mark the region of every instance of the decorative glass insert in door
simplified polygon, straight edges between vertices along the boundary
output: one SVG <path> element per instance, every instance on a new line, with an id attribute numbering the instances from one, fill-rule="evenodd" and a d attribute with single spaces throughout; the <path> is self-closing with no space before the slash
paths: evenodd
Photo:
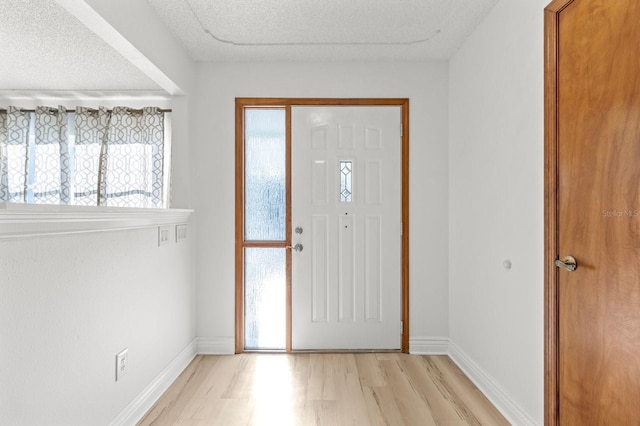
<path id="1" fill-rule="evenodd" d="M 353 161 L 339 161 L 340 185 L 340 202 L 344 203 L 348 203 L 352 202 L 353 190 Z"/>
<path id="2" fill-rule="evenodd" d="M 284 246 L 286 238 L 286 117 L 284 108 L 247 108 L 244 115 L 244 306 L 245 322 L 244 332 L 245 350 L 284 350 L 286 346 L 286 250 Z M 282 243 L 282 247 L 273 247 L 274 243 Z"/>

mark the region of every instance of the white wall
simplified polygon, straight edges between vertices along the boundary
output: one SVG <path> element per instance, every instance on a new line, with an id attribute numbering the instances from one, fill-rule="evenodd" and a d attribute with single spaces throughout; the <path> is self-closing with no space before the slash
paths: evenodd
<path id="1" fill-rule="evenodd" d="M 187 242 L 157 247 L 157 228 L 14 240 L 0 240 L 0 425 L 82 425 L 107 424 L 123 414 L 125 410 L 196 337 L 195 246 L 195 230 L 192 224 Z M 136 107 L 152 105 L 172 109 L 172 141 L 171 208 L 188 208 L 190 204 L 192 170 L 190 166 L 190 96 L 171 96 L 161 93 L 44 92 L 4 91 L 0 93 L 0 106 L 16 105 L 29 108 L 41 105 L 74 107 L 80 105 L 93 107 L 122 105 Z M 130 373 L 123 382 L 115 383 L 115 353 L 128 346 L 131 368 Z"/>
<path id="2" fill-rule="evenodd" d="M 102 425 L 110 423 L 195 337 L 195 300 L 190 245 L 186 243 L 157 246 L 157 227 L 136 230 L 0 240 L 0 424 L 16 426 L 49 425 Z M 115 355 L 125 347 L 129 348 L 129 374 L 121 381 L 115 383 Z"/>
<path id="3" fill-rule="evenodd" d="M 0 240 L 0 425 L 78 425 L 109 424 L 196 338 L 195 229 L 192 225 L 187 242 L 157 247 L 157 228 L 13 240 Z M 42 105 L 74 107 L 78 105 L 111 107 L 118 105 L 137 107 L 149 105 L 172 108 L 172 170 L 171 207 L 189 208 L 191 170 L 190 166 L 188 96 L 150 98 L 137 96 L 106 98 L 99 95 L 60 97 L 31 95 L 0 95 L 0 105 L 18 105 L 28 108 Z M 115 354 L 125 347 L 129 347 L 130 374 L 121 382 L 115 383 Z"/>
<path id="4" fill-rule="evenodd" d="M 410 282 L 411 302 L 411 337 L 448 336 L 448 236 L 448 127 L 448 67 L 446 62 L 408 64 L 378 63 L 270 64 L 258 63 L 218 64 L 199 64 L 197 82 L 198 92 L 194 114 L 194 156 L 192 164 L 196 173 L 195 185 L 198 196 L 192 201 L 197 213 L 198 239 L 197 243 L 198 337 L 209 341 L 214 349 L 233 351 L 234 323 L 234 276 L 235 170 L 234 97 L 389 97 L 410 98 L 410 145 L 411 165 L 410 172 L 411 258 Z"/>
<path id="5" fill-rule="evenodd" d="M 192 225 L 187 242 L 157 247 L 157 227 L 136 230 L 0 240 L 0 425 L 83 425 L 106 424 L 122 418 L 123 411 L 168 366 L 191 345 L 196 335 L 195 233 Z M 145 0 L 88 1 L 103 17 L 96 17 L 80 2 L 60 0 L 84 20 L 97 22 L 93 29 L 110 37 L 109 41 L 167 91 L 185 95 L 170 97 L 167 93 L 55 92 L 0 91 L 0 104 L 33 107 L 37 105 L 140 106 L 153 105 L 172 108 L 172 178 L 171 207 L 190 207 L 192 169 L 190 165 L 190 114 L 195 67 L 184 50 L 160 22 Z M 125 347 L 129 348 L 130 371 L 123 381 L 115 383 L 115 354 Z M 120 35 L 109 29 L 110 23 Z"/>
<path id="6" fill-rule="evenodd" d="M 523 411 L 517 424 L 531 423 L 542 424 L 543 414 L 543 87 L 543 9 L 549 0 L 502 0 L 450 61 L 450 335 L 453 346 L 476 364 Z M 511 259 L 513 266 L 508 272 L 502 267 L 505 259 Z"/>

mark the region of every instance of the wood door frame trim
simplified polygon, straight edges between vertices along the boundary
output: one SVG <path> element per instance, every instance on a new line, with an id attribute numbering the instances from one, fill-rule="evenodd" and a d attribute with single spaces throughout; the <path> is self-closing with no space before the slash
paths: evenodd
<path id="1" fill-rule="evenodd" d="M 544 156 L 545 171 L 544 242 L 544 420 L 546 426 L 558 426 L 560 422 L 559 391 L 559 304 L 558 271 L 554 264 L 558 256 L 558 117 L 559 17 L 560 13 L 575 0 L 554 0 L 544 9 L 544 125 L 545 129 Z"/>
<path id="2" fill-rule="evenodd" d="M 286 108 L 287 134 L 287 167 L 290 171 L 290 160 L 291 138 L 290 134 L 291 120 L 291 107 L 296 106 L 399 106 L 401 110 L 401 121 L 403 129 L 401 139 L 402 211 L 401 215 L 403 226 L 401 240 L 402 257 L 401 262 L 401 318 L 403 325 L 401 340 L 401 350 L 405 353 L 409 353 L 409 334 L 410 330 L 409 309 L 409 179 L 409 98 L 247 98 L 237 97 L 235 101 L 235 134 L 236 152 L 235 188 L 236 192 L 235 203 L 235 216 L 236 220 L 235 233 L 236 240 L 235 245 L 235 353 L 244 352 L 244 301 L 243 280 L 244 216 L 243 212 L 244 206 L 244 123 L 243 110 L 248 107 L 282 107 Z M 291 352 L 291 287 L 290 276 L 287 276 L 287 352 Z M 291 242 L 290 218 L 287 216 L 286 244 Z M 287 215 L 290 215 L 291 195 L 288 189 L 287 198 Z M 287 267 L 291 261 L 290 251 L 287 255 Z M 287 174 L 287 187 L 290 188 L 290 174 Z"/>

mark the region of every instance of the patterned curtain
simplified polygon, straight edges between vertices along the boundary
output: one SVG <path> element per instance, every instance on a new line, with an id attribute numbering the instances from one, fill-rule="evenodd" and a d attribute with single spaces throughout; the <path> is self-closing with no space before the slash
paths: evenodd
<path id="1" fill-rule="evenodd" d="M 35 144 L 33 148 L 34 161 L 31 166 L 33 172 L 27 175 L 33 179 L 31 183 L 33 202 L 40 204 L 68 204 L 70 200 L 70 171 L 67 122 L 67 113 L 64 107 L 57 109 L 46 107 L 38 107 L 35 112 Z"/>
<path id="2" fill-rule="evenodd" d="M 73 205 L 97 206 L 98 195 L 100 187 L 100 167 L 102 148 L 106 141 L 110 115 L 109 111 L 105 108 L 91 109 L 84 107 L 77 107 L 75 119 L 76 129 L 74 158 L 73 165 L 73 177 L 74 196 Z"/>
<path id="3" fill-rule="evenodd" d="M 25 170 L 28 163 L 28 145 L 30 122 L 30 114 L 15 107 L 9 107 L 8 110 L 0 111 L 0 202 L 24 203 L 26 201 L 27 183 L 27 178 Z"/>
<path id="4" fill-rule="evenodd" d="M 100 195 L 99 204 L 109 206 L 162 207 L 163 203 L 163 169 L 164 133 L 164 115 L 157 107 L 144 107 L 142 111 L 121 107 L 117 107 L 112 110 L 108 128 L 106 144 L 103 145 Z"/>
<path id="5" fill-rule="evenodd" d="M 7 149 L 7 110 L 0 110 L 0 202 L 4 202 L 8 201 L 8 172 Z"/>
<path id="6" fill-rule="evenodd" d="M 96 110 L 78 106 L 73 117 L 63 108 L 37 107 L 35 112 L 26 112 L 12 106 L 7 110 L 0 110 L 0 202 L 54 204 L 70 204 L 91 206 L 146 207 L 162 208 L 164 204 L 164 113 L 155 107 L 145 107 L 141 111 L 119 106 L 110 111 L 103 107 Z"/>

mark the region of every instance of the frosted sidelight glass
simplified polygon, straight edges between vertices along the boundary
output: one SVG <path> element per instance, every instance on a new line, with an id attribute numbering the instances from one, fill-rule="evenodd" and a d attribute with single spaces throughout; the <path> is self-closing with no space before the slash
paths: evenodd
<path id="1" fill-rule="evenodd" d="M 285 109 L 246 109 L 245 114 L 245 235 L 245 240 L 252 241 L 283 241 L 285 237 L 286 193 L 286 176 Z"/>
<path id="2" fill-rule="evenodd" d="M 285 350 L 286 344 L 286 248 L 246 248 L 245 253 L 245 349 L 252 350 Z"/>

